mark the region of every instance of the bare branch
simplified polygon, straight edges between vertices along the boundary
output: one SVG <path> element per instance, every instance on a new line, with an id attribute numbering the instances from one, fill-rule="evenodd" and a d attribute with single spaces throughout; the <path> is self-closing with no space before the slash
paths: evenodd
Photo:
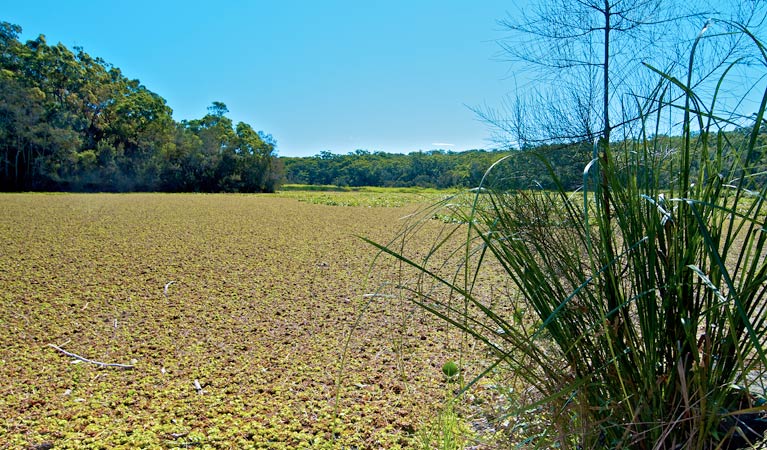
<path id="1" fill-rule="evenodd" d="M 48 346 L 53 348 L 58 351 L 66 355 L 74 358 L 81 361 L 97 365 L 103 367 L 112 367 L 126 369 L 133 369 L 134 365 L 123 364 L 113 363 L 108 363 L 92 360 L 73 353 L 67 351 L 53 344 L 48 344 Z"/>
<path id="2" fill-rule="evenodd" d="M 522 145 L 538 142 L 566 142 L 587 139 L 600 134 L 607 138 L 612 128 L 628 126 L 635 120 L 634 104 L 624 99 L 634 96 L 646 97 L 657 81 L 641 64 L 647 62 L 656 67 L 662 67 L 671 73 L 683 62 L 704 18 L 722 16 L 718 10 L 725 10 L 740 23 L 765 23 L 765 16 L 755 12 L 760 8 L 748 0 L 723 3 L 716 0 L 693 2 L 681 0 L 539 0 L 532 9 L 520 10 L 518 15 L 510 15 L 499 23 L 511 33 L 498 43 L 505 61 L 522 64 L 514 67 L 515 74 L 531 69 L 536 72 L 525 92 L 514 94 L 514 106 L 507 97 L 500 108 L 475 108 L 475 113 L 495 129 L 497 141 Z M 738 39 L 734 36 L 729 45 L 707 48 L 696 61 L 695 78 L 698 85 L 720 72 L 737 55 Z"/>

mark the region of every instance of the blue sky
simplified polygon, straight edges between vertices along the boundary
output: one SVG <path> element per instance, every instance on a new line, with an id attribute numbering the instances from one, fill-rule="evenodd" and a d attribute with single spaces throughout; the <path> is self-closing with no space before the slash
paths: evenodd
<path id="1" fill-rule="evenodd" d="M 515 3 L 505 0 L 461 1 L 457 0 L 359 1 L 329 0 L 194 1 L 136 0 L 132 1 L 40 0 L 32 2 L 4 0 L 0 19 L 23 26 L 22 41 L 45 33 L 50 45 L 61 42 L 69 47 L 78 46 L 120 68 L 126 76 L 137 79 L 167 100 L 177 120 L 202 117 L 213 100 L 226 103 L 233 121 L 244 121 L 276 137 L 280 156 L 314 155 L 325 149 L 340 154 L 360 149 L 402 152 L 443 148 L 459 151 L 474 148 L 490 148 L 490 130 L 466 107 L 496 103 L 513 88 L 508 63 L 500 62 L 496 40 L 504 36 L 496 21 L 503 18 Z"/>

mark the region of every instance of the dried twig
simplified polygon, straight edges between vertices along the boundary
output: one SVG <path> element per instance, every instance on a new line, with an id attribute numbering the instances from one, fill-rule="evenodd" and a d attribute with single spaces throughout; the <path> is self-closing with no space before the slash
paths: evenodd
<path id="1" fill-rule="evenodd" d="M 76 354 L 69 352 L 53 344 L 49 344 L 47 345 L 66 355 L 77 359 L 81 361 L 93 364 L 104 367 L 113 367 L 125 369 L 133 369 L 134 365 L 121 364 L 115 363 L 107 363 L 93 360 L 85 358 Z"/>
<path id="2" fill-rule="evenodd" d="M 167 297 L 168 295 L 168 291 L 169 287 L 175 283 L 175 281 L 170 281 L 164 285 L 164 296 Z"/>

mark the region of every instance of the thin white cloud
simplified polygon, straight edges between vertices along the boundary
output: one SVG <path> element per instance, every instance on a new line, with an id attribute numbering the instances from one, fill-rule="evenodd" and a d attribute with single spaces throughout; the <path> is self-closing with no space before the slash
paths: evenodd
<path id="1" fill-rule="evenodd" d="M 438 143 L 431 143 L 432 146 L 441 147 L 455 147 L 455 145 L 454 144 L 446 143 L 442 143 L 436 142 Z"/>

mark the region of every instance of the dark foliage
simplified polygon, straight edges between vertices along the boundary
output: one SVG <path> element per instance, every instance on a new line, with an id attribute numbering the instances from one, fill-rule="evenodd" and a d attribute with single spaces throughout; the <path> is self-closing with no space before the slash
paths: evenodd
<path id="1" fill-rule="evenodd" d="M 582 170 L 591 158 L 590 145 L 567 145 L 543 146 L 531 151 L 496 151 L 472 150 L 461 152 L 438 150 L 405 154 L 393 154 L 360 150 L 344 155 L 336 155 L 329 152 L 324 152 L 312 157 L 284 158 L 286 183 L 320 185 L 405 187 L 415 186 L 441 188 L 478 186 L 487 168 L 500 158 L 511 154 L 515 162 L 509 166 L 514 170 L 506 170 L 496 174 L 497 182 L 510 189 L 529 188 L 531 179 L 544 188 L 554 188 L 553 181 L 534 153 L 544 154 L 548 159 L 556 162 L 559 178 L 569 189 L 576 189 L 582 182 Z"/>
<path id="2" fill-rule="evenodd" d="M 0 21 L 0 179 L 0 191 L 40 190 L 69 191 L 190 191 L 270 192 L 275 190 L 282 175 L 273 139 L 242 122 L 235 125 L 225 115 L 228 111 L 223 103 L 215 101 L 204 118 L 176 123 L 164 99 L 135 80 L 127 79 L 119 69 L 98 58 L 91 57 L 81 48 L 69 49 L 62 44 L 49 45 L 43 35 L 22 44 L 18 39 L 22 27 Z"/>

